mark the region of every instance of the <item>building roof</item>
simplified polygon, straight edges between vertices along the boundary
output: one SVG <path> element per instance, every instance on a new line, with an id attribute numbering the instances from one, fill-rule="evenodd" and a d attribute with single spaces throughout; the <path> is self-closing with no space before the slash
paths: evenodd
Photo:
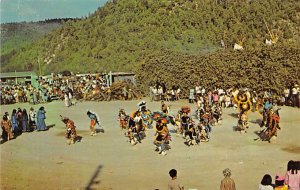
<path id="1" fill-rule="evenodd" d="M 28 72 L 14 72 L 4 73 L 0 73 L 0 78 L 17 78 L 15 77 L 19 78 L 22 78 L 29 77 L 33 75 L 33 76 L 37 76 L 35 72 L 31 71 L 26 71 Z"/>
<path id="2" fill-rule="evenodd" d="M 113 72 L 112 75 L 114 76 L 118 75 L 116 76 L 127 76 L 130 75 L 128 76 L 135 75 L 134 73 L 126 72 Z"/>

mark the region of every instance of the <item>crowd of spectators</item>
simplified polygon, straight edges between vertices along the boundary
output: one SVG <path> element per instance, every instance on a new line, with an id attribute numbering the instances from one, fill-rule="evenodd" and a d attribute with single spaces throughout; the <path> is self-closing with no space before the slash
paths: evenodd
<path id="1" fill-rule="evenodd" d="M 89 74 L 87 75 L 81 75 L 65 76 L 59 75 L 48 77 L 40 77 L 38 81 L 38 85 L 34 87 L 34 86 L 29 83 L 24 84 L 3 85 L 1 85 L 1 89 L 0 93 L 1 99 L 1 104 L 9 104 L 27 102 L 34 104 L 43 103 L 51 101 L 57 99 L 65 99 L 66 94 L 70 99 L 75 98 L 84 98 L 87 94 L 92 93 L 95 91 L 106 91 L 108 87 L 107 78 L 98 74 Z"/>
<path id="2" fill-rule="evenodd" d="M 190 103 L 195 103 L 199 104 L 199 105 L 203 103 L 206 98 L 210 105 L 214 104 L 218 104 L 224 108 L 233 107 L 237 106 L 234 100 L 233 93 L 237 89 L 233 88 L 223 89 L 225 88 L 209 87 L 200 86 L 198 82 L 194 88 L 190 88 L 189 91 L 188 99 Z M 300 107 L 300 91 L 299 86 L 296 84 L 285 89 L 280 95 L 270 90 L 262 92 L 257 92 L 246 88 L 238 89 L 245 92 L 249 93 L 251 103 L 255 109 L 257 102 L 262 101 L 265 99 L 271 99 L 272 103 L 281 106 L 285 105 L 295 107 Z M 181 94 L 181 90 L 179 86 L 174 85 L 168 89 L 162 81 L 162 83 L 156 82 L 156 85 L 150 85 L 149 90 L 149 94 L 151 101 L 162 101 L 160 100 L 169 101 L 176 101 L 180 99 Z"/>

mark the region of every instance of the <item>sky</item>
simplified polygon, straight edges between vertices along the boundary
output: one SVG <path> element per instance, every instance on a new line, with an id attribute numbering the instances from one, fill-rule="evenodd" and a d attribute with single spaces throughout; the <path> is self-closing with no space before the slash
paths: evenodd
<path id="1" fill-rule="evenodd" d="M 47 19 L 60 18 L 80 18 L 86 16 L 90 13 L 92 13 L 97 10 L 97 8 L 104 5 L 108 0 L 0 0 L 0 22 L 3 23 L 16 22 L 20 22 L 27 21 L 25 22 L 35 21 L 39 21 Z"/>

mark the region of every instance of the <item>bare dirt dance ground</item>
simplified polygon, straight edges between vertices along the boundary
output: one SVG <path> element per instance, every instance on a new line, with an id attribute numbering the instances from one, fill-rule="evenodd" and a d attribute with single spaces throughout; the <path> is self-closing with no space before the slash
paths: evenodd
<path id="1" fill-rule="evenodd" d="M 260 129 L 258 122 L 261 118 L 257 112 L 249 114 L 250 122 L 250 128 L 247 134 L 241 134 L 232 129 L 237 124 L 236 110 L 230 109 L 224 110 L 223 119 L 223 125 L 214 127 L 211 136 L 211 142 L 203 143 L 198 146 L 188 147 L 184 144 L 184 140 L 173 133 L 172 138 L 171 149 L 166 156 L 159 155 L 154 149 L 153 141 L 154 137 L 154 129 L 146 131 L 147 137 L 141 143 L 134 146 L 130 145 L 124 136 L 124 132 L 119 129 L 117 120 L 118 108 L 124 108 L 128 114 L 137 109 L 138 101 L 84 102 L 69 108 L 65 107 L 63 102 L 59 101 L 44 104 L 47 114 L 46 125 L 56 125 L 45 132 L 33 132 L 23 134 L 16 139 L 1 145 L 1 189 L 93 189 L 138 190 L 167 189 L 167 183 L 169 179 L 168 171 L 173 168 L 177 168 L 179 180 L 184 184 L 186 189 L 211 190 L 217 190 L 223 176 L 221 171 L 225 168 L 230 168 L 238 190 L 248 190 L 257 189 L 263 175 L 267 173 L 274 177 L 276 173 L 285 174 L 287 162 L 292 159 L 300 161 L 300 145 L 299 141 L 300 121 L 300 110 L 296 108 L 284 107 L 280 110 L 282 130 L 279 131 L 276 144 L 271 144 L 267 142 L 253 141 L 258 136 L 253 132 Z M 70 117 L 75 122 L 79 135 L 83 136 L 82 141 L 73 145 L 67 145 L 64 135 L 66 126 L 60 121 L 59 114 Z M 106 133 L 100 133 L 96 136 L 89 136 L 89 120 L 86 114 L 87 108 L 97 112 Z M 1 106 L 1 116 L 7 110 L 10 114 L 12 109 L 20 107 L 29 109 L 32 105 L 26 103 Z M 188 105 L 186 100 L 171 103 L 171 112 L 175 113 L 182 105 Z M 148 108 L 153 111 L 160 110 L 160 102 L 148 102 Z M 36 110 L 43 105 L 34 105 Z"/>

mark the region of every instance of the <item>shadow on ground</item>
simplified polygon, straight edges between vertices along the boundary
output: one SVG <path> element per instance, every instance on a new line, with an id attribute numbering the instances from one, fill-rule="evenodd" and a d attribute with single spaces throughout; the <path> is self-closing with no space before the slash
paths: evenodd
<path id="1" fill-rule="evenodd" d="M 99 189 L 100 180 L 98 179 L 97 179 L 101 170 L 104 167 L 101 165 L 99 165 L 96 169 L 93 175 L 85 188 L 85 190 L 88 190 Z"/>
<path id="2" fill-rule="evenodd" d="M 238 113 L 231 113 L 229 114 L 228 115 L 234 118 L 238 118 Z"/>
<path id="3" fill-rule="evenodd" d="M 300 154 L 300 146 L 296 146 L 292 145 L 284 148 L 281 148 L 282 150 L 290 153 Z"/>

